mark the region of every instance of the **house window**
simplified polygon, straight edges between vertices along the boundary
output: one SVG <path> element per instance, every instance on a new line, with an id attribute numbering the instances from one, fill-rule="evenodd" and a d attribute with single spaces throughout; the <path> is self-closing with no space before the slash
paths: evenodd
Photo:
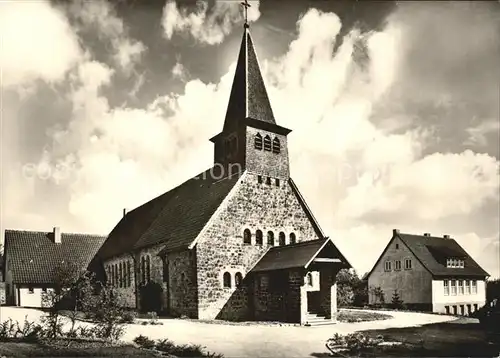
<path id="1" fill-rule="evenodd" d="M 162 260 L 162 270 L 163 282 L 168 282 L 168 261 L 166 257 Z"/>
<path id="2" fill-rule="evenodd" d="M 256 134 L 254 141 L 254 145 L 255 149 L 260 150 L 262 150 L 263 144 L 262 140 L 262 136 L 258 133 L 259 134 Z"/>
<path id="3" fill-rule="evenodd" d="M 274 233 L 272 231 L 268 231 L 267 236 L 267 244 L 273 246 L 274 246 Z"/>
<path id="4" fill-rule="evenodd" d="M 257 230 L 256 233 L 256 245 L 258 245 L 262 246 L 263 244 L 263 235 L 261 230 Z"/>
<path id="5" fill-rule="evenodd" d="M 28 287 L 28 292 L 29 294 L 33 294 L 34 292 L 34 288 L 32 287 Z"/>
<path id="6" fill-rule="evenodd" d="M 477 294 L 477 282 L 476 280 L 472 280 L 471 283 L 471 290 L 472 294 Z"/>
<path id="7" fill-rule="evenodd" d="M 275 184 L 278 188 L 280 185 L 280 181 L 277 177 L 275 180 Z"/>
<path id="8" fill-rule="evenodd" d="M 270 135 L 266 135 L 264 138 L 264 150 L 267 151 L 271 151 L 271 140 L 269 136 Z"/>
<path id="9" fill-rule="evenodd" d="M 444 280 L 444 295 L 447 296 L 448 296 L 450 292 L 449 289 L 449 280 Z"/>
<path id="10" fill-rule="evenodd" d="M 278 154 L 280 153 L 280 142 L 278 138 L 276 136 L 273 140 L 272 145 L 272 152 Z"/>
<path id="11" fill-rule="evenodd" d="M 400 260 L 396 260 L 395 263 L 395 270 L 399 271 L 400 269 L 401 271 L 401 262 Z"/>
<path id="12" fill-rule="evenodd" d="M 262 176 L 260 175 L 257 176 L 258 182 L 259 183 L 261 184 L 262 182 Z"/>
<path id="13" fill-rule="evenodd" d="M 452 306 L 453 308 L 453 314 L 456 315 L 457 315 L 457 306 L 456 305 Z"/>
<path id="14" fill-rule="evenodd" d="M 457 295 L 456 280 L 451 280 L 451 285 L 450 283 L 451 289 L 451 295 Z"/>
<path id="15" fill-rule="evenodd" d="M 294 233 L 290 233 L 290 244 L 295 244 L 296 242 L 296 235 Z"/>
<path id="16" fill-rule="evenodd" d="M 313 286 L 313 277 L 311 272 L 308 272 L 306 276 L 306 284 L 309 286 Z"/>
<path id="17" fill-rule="evenodd" d="M 412 269 L 412 263 L 411 259 L 405 259 L 405 270 L 409 270 Z"/>
<path id="18" fill-rule="evenodd" d="M 249 245 L 251 244 L 251 233 L 249 229 L 245 229 L 243 235 L 243 243 Z"/>
<path id="19" fill-rule="evenodd" d="M 464 288 L 463 284 L 464 284 L 463 280 L 458 280 L 458 293 L 459 295 L 463 295 L 464 293 Z"/>
<path id="20" fill-rule="evenodd" d="M 466 295 L 470 295 L 471 293 L 471 284 L 470 280 L 465 280 L 465 293 Z"/>
<path id="21" fill-rule="evenodd" d="M 475 313 L 478 309 L 478 304 L 474 304 L 473 307 L 474 305 L 474 311 Z"/>
<path id="22" fill-rule="evenodd" d="M 450 306 L 445 306 L 445 308 L 446 314 L 450 314 Z"/>
<path id="23" fill-rule="evenodd" d="M 392 267 L 392 265 L 390 261 L 386 261 L 384 267 L 385 271 L 387 272 L 391 271 Z"/>
<path id="24" fill-rule="evenodd" d="M 241 285 L 243 278 L 241 273 L 239 272 L 238 271 L 235 275 L 235 286 L 238 287 Z"/>
<path id="25" fill-rule="evenodd" d="M 286 239 L 285 234 L 284 232 L 280 232 L 279 235 L 279 246 L 285 246 L 286 244 Z"/>
<path id="26" fill-rule="evenodd" d="M 469 316 L 472 312 L 472 308 L 471 304 L 467 304 L 467 313 Z"/>
<path id="27" fill-rule="evenodd" d="M 47 288 L 42 288 L 42 293 L 47 293 Z"/>
<path id="28" fill-rule="evenodd" d="M 460 305 L 460 315 L 465 315 L 465 309 L 464 305 Z"/>
<path id="29" fill-rule="evenodd" d="M 271 178 L 269 177 L 266 178 L 266 183 L 267 185 L 271 185 Z"/>
<path id="30" fill-rule="evenodd" d="M 266 275 L 261 275 L 259 281 L 259 288 L 262 290 L 266 290 L 268 288 L 269 284 L 269 277 Z"/>
<path id="31" fill-rule="evenodd" d="M 223 287 L 226 288 L 231 288 L 231 276 L 229 272 L 225 272 L 223 275 Z"/>
<path id="32" fill-rule="evenodd" d="M 397 249 L 399 249 L 399 245 L 397 242 L 395 245 L 396 250 Z"/>

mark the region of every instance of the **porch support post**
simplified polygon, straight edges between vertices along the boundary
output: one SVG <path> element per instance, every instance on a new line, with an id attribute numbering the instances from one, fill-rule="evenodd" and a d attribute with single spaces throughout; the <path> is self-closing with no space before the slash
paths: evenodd
<path id="1" fill-rule="evenodd" d="M 300 287 L 300 323 L 301 325 L 305 325 L 307 317 L 308 312 L 307 307 L 308 307 L 307 296 L 307 292 L 304 282 Z"/>
<path id="2" fill-rule="evenodd" d="M 336 322 L 337 318 L 337 285 L 336 281 L 331 285 L 330 292 L 330 304 L 331 320 Z"/>

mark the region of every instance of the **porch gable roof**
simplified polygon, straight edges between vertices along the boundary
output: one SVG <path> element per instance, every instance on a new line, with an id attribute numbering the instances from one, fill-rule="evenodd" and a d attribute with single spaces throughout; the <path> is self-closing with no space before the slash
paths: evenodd
<path id="1" fill-rule="evenodd" d="M 250 273 L 296 268 L 302 268 L 307 269 L 310 265 L 324 249 L 327 245 L 331 245 L 334 250 L 337 261 L 348 268 L 350 265 L 333 243 L 329 238 L 324 238 L 322 239 L 312 240 L 289 245 L 272 247 L 266 253 L 253 268 Z"/>

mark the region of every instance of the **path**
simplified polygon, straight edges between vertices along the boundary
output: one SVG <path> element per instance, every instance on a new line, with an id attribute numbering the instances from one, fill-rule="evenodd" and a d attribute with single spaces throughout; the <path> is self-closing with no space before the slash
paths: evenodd
<path id="1" fill-rule="evenodd" d="M 454 320 L 456 317 L 410 312 L 394 312 L 380 311 L 380 313 L 390 314 L 394 318 L 386 320 L 354 323 L 339 323 L 334 325 L 311 327 L 283 326 L 243 325 L 225 325 L 173 319 L 161 319 L 162 325 L 148 325 L 132 324 L 128 325 L 123 340 L 131 341 L 140 334 L 147 336 L 153 339 L 162 338 L 167 338 L 178 344 L 200 344 L 212 352 L 221 353 L 227 358 L 234 357 L 311 357 L 312 353 L 326 353 L 325 341 L 335 333 L 345 334 L 363 330 L 416 326 L 431 323 L 436 323 Z M 1 307 L 0 312 L 1 322 L 11 317 L 15 320 L 22 321 L 27 313 L 29 320 L 37 320 L 43 314 L 38 310 L 8 307 Z"/>

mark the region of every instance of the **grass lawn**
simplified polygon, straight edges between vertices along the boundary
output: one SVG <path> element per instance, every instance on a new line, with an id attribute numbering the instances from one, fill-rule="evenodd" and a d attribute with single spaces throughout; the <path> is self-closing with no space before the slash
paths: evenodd
<path id="1" fill-rule="evenodd" d="M 338 313 L 337 318 L 339 322 L 345 322 L 349 323 L 358 322 L 363 322 L 380 320 L 384 320 L 389 319 L 394 317 L 390 315 L 366 311 L 354 311 L 339 309 Z"/>
<path id="2" fill-rule="evenodd" d="M 123 357 L 158 357 L 159 354 L 151 351 L 138 348 L 131 345 L 112 345 L 101 342 L 80 341 L 74 340 L 59 339 L 55 341 L 45 342 L 42 341 L 33 343 L 9 341 L 5 342 L 0 342 L 0 357 L 67 357 L 114 357 L 118 356 Z"/>
<path id="3" fill-rule="evenodd" d="M 381 330 L 372 330 L 360 332 L 369 337 L 375 338 L 381 334 L 386 342 L 400 342 L 404 344 L 390 347 L 377 348 L 377 352 L 373 352 L 374 356 L 379 356 L 444 357 L 498 357 L 500 352 L 500 335 L 489 333 L 482 329 L 475 319 L 462 318 L 449 322 L 425 325 L 418 327 L 396 328 Z"/>

